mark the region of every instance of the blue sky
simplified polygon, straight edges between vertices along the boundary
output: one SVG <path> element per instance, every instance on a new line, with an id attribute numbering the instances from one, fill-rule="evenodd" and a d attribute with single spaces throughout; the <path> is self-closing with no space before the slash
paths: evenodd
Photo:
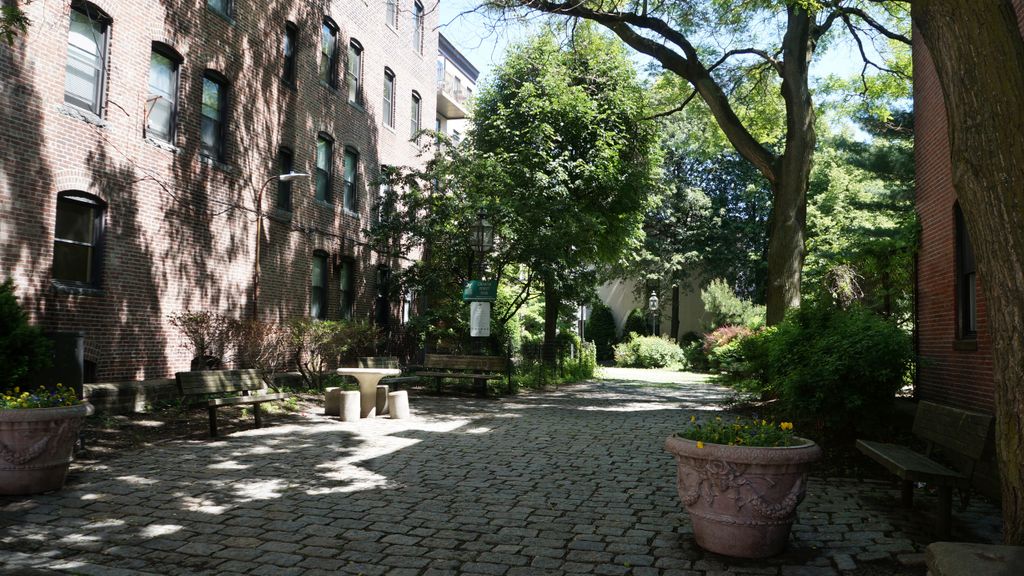
<path id="1" fill-rule="evenodd" d="M 492 18 L 476 13 L 463 14 L 478 6 L 478 0 L 441 0 L 440 30 L 481 72 L 481 80 L 485 80 L 491 69 L 502 60 L 506 48 L 529 35 L 530 31 L 540 25 L 541 19 L 523 23 L 511 22 L 492 27 Z M 847 76 L 861 72 L 861 58 L 852 42 L 844 42 L 833 47 L 817 61 L 812 69 L 821 77 L 832 73 Z M 638 56 L 637 62 L 645 62 L 644 57 Z"/>

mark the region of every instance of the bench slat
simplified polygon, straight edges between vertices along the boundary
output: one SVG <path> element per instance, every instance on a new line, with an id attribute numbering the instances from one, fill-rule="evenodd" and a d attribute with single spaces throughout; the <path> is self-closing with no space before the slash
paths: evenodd
<path id="1" fill-rule="evenodd" d="M 176 379 L 183 395 L 217 394 L 235 392 L 247 390 L 259 390 L 267 387 L 259 374 L 259 370 L 251 369 L 227 370 L 177 372 Z"/>
<path id="2" fill-rule="evenodd" d="M 470 373 L 450 372 L 436 372 L 420 371 L 417 375 L 428 377 L 459 378 L 486 379 L 499 379 L 505 377 L 501 374 Z"/>
<path id="3" fill-rule="evenodd" d="M 425 354 L 424 367 L 430 369 L 471 370 L 501 371 L 507 369 L 507 361 L 504 357 L 496 356 L 477 356 L 455 355 Z"/>
<path id="4" fill-rule="evenodd" d="M 957 486 L 966 481 L 966 477 L 959 473 L 943 466 L 903 445 L 857 440 L 856 447 L 867 456 L 881 464 L 892 473 L 904 480 L 911 481 L 923 481 L 938 485 Z"/>
<path id="5" fill-rule="evenodd" d="M 918 405 L 914 423 L 913 432 L 916 436 L 941 446 L 943 449 L 967 456 L 972 460 L 979 460 L 988 444 L 992 421 L 992 416 L 983 413 L 973 412 L 921 400 Z"/>
<path id="6" fill-rule="evenodd" d="M 243 396 L 225 398 L 211 399 L 208 403 L 209 406 L 221 406 L 245 404 L 252 404 L 271 401 L 284 400 L 289 398 L 293 395 L 285 393 L 277 393 L 275 394 L 267 394 Z"/>

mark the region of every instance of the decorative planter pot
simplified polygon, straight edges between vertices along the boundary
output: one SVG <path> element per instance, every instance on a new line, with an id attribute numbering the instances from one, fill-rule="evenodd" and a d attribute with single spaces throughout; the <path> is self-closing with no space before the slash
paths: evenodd
<path id="1" fill-rule="evenodd" d="M 812 463 L 821 458 L 821 448 L 808 439 L 797 438 L 802 444 L 789 447 L 746 447 L 705 443 L 699 449 L 696 442 L 672 435 L 666 440 L 665 449 L 676 457 L 678 493 L 691 518 L 697 544 L 706 550 L 729 556 L 745 558 L 761 558 L 777 554 L 785 548 L 797 506 L 804 498 L 806 487 L 806 473 Z"/>
<path id="2" fill-rule="evenodd" d="M 58 490 L 63 486 L 72 457 L 72 451 L 81 425 L 85 417 L 93 413 L 93 406 L 86 402 L 77 405 L 65 407 L 0 410 L 0 495 L 26 495 Z"/>

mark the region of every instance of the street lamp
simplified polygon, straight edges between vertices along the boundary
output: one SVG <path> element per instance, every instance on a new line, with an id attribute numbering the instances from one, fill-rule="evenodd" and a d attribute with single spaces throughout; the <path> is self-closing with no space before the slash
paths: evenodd
<path id="1" fill-rule="evenodd" d="M 288 182 L 310 177 L 308 173 L 300 173 L 292 171 L 288 173 L 275 175 L 267 179 L 260 188 L 255 198 L 257 221 L 257 231 L 255 249 L 255 260 L 253 272 L 253 281 L 252 316 L 254 320 L 258 318 L 258 298 L 260 278 L 260 252 L 263 230 L 262 220 L 263 212 L 262 204 L 263 202 L 263 195 L 267 187 L 273 181 Z"/>
<path id="2" fill-rule="evenodd" d="M 487 220 L 485 211 L 482 208 L 478 213 L 476 222 L 470 226 L 470 243 L 472 248 L 478 257 L 479 267 L 479 276 L 482 281 L 484 272 L 484 255 L 490 251 L 493 247 L 494 241 L 494 226 Z"/>
<path id="3" fill-rule="evenodd" d="M 651 295 L 648 301 L 648 306 L 651 316 L 651 331 L 650 335 L 652 336 L 656 335 L 656 315 L 659 308 L 659 300 L 655 292 L 652 289 Z"/>

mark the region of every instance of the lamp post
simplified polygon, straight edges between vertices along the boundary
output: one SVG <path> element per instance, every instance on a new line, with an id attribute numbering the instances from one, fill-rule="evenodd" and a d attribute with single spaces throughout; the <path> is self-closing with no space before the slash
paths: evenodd
<path id="1" fill-rule="evenodd" d="M 288 182 L 309 177 L 309 173 L 298 173 L 293 171 L 288 173 L 275 175 L 267 179 L 260 188 L 255 198 L 257 221 L 257 229 L 255 249 L 255 258 L 253 274 L 252 319 L 258 319 L 258 305 L 260 278 L 260 257 L 263 228 L 262 222 L 263 212 L 262 204 L 263 202 L 263 195 L 268 185 L 273 181 Z"/>
<path id="2" fill-rule="evenodd" d="M 478 212 L 476 221 L 470 227 L 470 246 L 476 254 L 478 265 L 478 277 L 482 281 L 485 273 L 484 256 L 493 248 L 494 240 L 494 227 L 486 218 L 486 213 L 482 209 Z M 483 354 L 484 347 L 482 338 L 489 336 L 490 318 L 490 302 L 471 301 L 470 306 L 470 337 L 477 337 L 476 349 L 478 354 Z M 487 393 L 485 388 L 479 391 L 483 394 Z"/>
<path id="3" fill-rule="evenodd" d="M 652 291 L 648 301 L 648 306 L 651 316 L 651 336 L 656 335 L 656 315 L 659 308 L 659 300 L 654 290 Z"/>

